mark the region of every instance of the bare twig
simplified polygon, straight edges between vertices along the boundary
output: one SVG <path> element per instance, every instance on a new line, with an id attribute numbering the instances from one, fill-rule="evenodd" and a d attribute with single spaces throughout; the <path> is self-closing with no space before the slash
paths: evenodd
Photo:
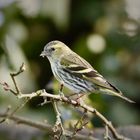
<path id="1" fill-rule="evenodd" d="M 46 124 L 38 122 L 23 118 L 24 117 L 15 116 L 17 115 L 9 116 L 9 114 L 5 113 L 0 113 L 0 118 L 6 118 L 8 116 L 10 120 L 11 120 L 18 124 L 22 124 L 27 125 L 32 127 L 37 128 L 44 131 L 48 134 L 52 135 L 53 137 L 54 133 L 52 129 L 52 126 L 48 124 L 44 123 Z M 87 138 L 87 136 L 86 135 L 78 134 L 75 136 L 74 135 L 74 139 L 77 140 L 86 140 Z M 70 137 L 71 136 L 71 132 L 70 131 L 66 131 L 66 137 Z M 91 138 L 88 138 L 88 140 L 98 140 L 98 139 L 91 137 L 93 138 L 89 137 Z"/>
<path id="2" fill-rule="evenodd" d="M 15 91 L 9 87 L 11 86 L 7 85 L 9 84 L 5 82 L 2 83 L 0 82 L 1 85 L 3 86 L 4 90 L 9 91 L 15 95 L 17 96 L 21 94 L 20 90 L 15 79 L 15 77 L 22 73 L 23 71 L 24 73 L 25 67 L 24 63 L 22 63 L 22 64 L 17 72 L 13 73 L 10 73 L 11 78 L 14 84 L 16 91 Z M 5 121 L 10 117 L 13 115 L 19 110 L 24 107 L 26 103 L 31 99 L 27 98 L 26 98 L 22 104 L 21 104 L 17 107 L 10 113 L 8 112 L 11 110 L 9 109 L 7 113 L 8 114 L 9 113 L 9 115 L 6 115 L 8 116 L 2 120 L 1 123 Z"/>
<path id="3" fill-rule="evenodd" d="M 8 84 L 9 83 L 4 82 L 0 82 L 0 85 L 2 85 L 4 90 L 7 91 L 9 91 L 15 95 L 17 95 L 17 93 L 12 89 L 10 87 Z"/>
<path id="4" fill-rule="evenodd" d="M 61 136 L 65 136 L 65 131 L 63 127 L 61 118 L 61 114 L 58 109 L 58 106 L 56 101 L 52 101 L 53 105 L 56 115 L 56 122 L 53 128 L 53 131 L 56 132 L 54 133 L 59 132 L 59 138 L 57 139 L 60 139 Z M 58 138 L 58 134 L 57 136 Z"/>
<path id="5" fill-rule="evenodd" d="M 25 66 L 23 62 L 22 64 L 17 72 L 13 73 L 10 73 L 11 78 L 14 84 L 16 91 L 17 92 L 12 92 L 16 95 L 20 94 L 20 90 L 16 82 L 15 77 L 16 76 L 23 72 L 24 72 L 25 68 Z"/>
<path id="6" fill-rule="evenodd" d="M 23 72 L 25 71 L 25 66 L 23 62 L 22 64 L 17 72 L 13 73 L 10 73 L 11 78 L 14 84 L 16 91 L 15 91 L 9 87 L 11 86 L 7 85 L 9 84 L 5 82 L 0 82 L 0 85 L 2 85 L 5 91 L 9 91 L 13 94 L 17 96 L 18 95 L 20 94 L 20 91 L 16 81 L 15 78 L 17 76 Z"/>
<path id="7" fill-rule="evenodd" d="M 43 99 L 44 101 L 42 103 L 38 104 L 38 106 L 42 106 L 49 103 L 52 103 L 52 101 L 48 101 L 48 100 L 45 96 Z"/>
<path id="8" fill-rule="evenodd" d="M 63 97 L 59 95 L 53 95 L 49 93 L 48 93 L 44 90 L 39 90 L 36 92 L 34 92 L 30 94 L 22 94 L 17 97 L 20 98 L 24 98 L 29 97 L 30 99 L 37 96 L 45 96 L 53 99 L 58 101 L 65 102 L 65 103 L 73 105 L 74 106 L 78 106 L 76 107 L 82 108 L 88 112 L 90 112 L 94 114 L 103 121 L 103 123 L 107 125 L 113 136 L 115 138 L 119 140 L 124 140 L 124 137 L 118 134 L 116 130 L 113 126 L 111 122 L 106 119 L 103 115 L 94 108 L 89 106 L 85 104 L 80 102 L 80 103 L 74 100 L 68 98 L 64 96 L 65 97 Z"/>
<path id="9" fill-rule="evenodd" d="M 8 106 L 7 110 L 6 110 L 5 114 L 9 114 L 10 115 L 8 115 L 0 121 L 0 123 L 2 123 L 6 121 L 11 117 L 18 111 L 24 107 L 25 105 L 29 100 L 28 98 L 24 100 L 23 103 L 22 103 L 18 106 L 10 113 L 9 113 L 11 108 L 11 106 Z"/>
<path id="10" fill-rule="evenodd" d="M 4 114 L 8 114 L 11 108 L 11 106 L 9 105 L 6 110 Z M 4 118 L 0 121 L 0 123 L 1 123 L 5 122 L 7 119 L 7 117 L 6 117 Z"/>
<path id="11" fill-rule="evenodd" d="M 74 131 L 72 135 L 72 137 L 77 134 L 77 133 L 83 129 L 84 129 L 85 125 L 89 124 L 88 123 L 87 120 L 85 123 L 86 110 L 85 110 L 83 114 L 79 120 L 78 120 L 74 126 Z"/>
<path id="12" fill-rule="evenodd" d="M 14 114 L 25 106 L 29 100 L 29 98 L 27 98 L 22 102 L 24 103 L 22 103 L 13 110 L 9 115 L 10 116 L 14 115 Z"/>
<path id="13" fill-rule="evenodd" d="M 40 96 L 47 97 L 51 98 L 51 100 L 64 102 L 70 105 L 73 105 L 75 108 L 75 106 L 83 109 L 87 112 L 90 112 L 94 114 L 99 118 L 102 120 L 106 127 L 107 130 L 108 128 L 111 132 L 114 138 L 116 138 L 118 140 L 124 140 L 125 138 L 119 134 L 118 134 L 116 130 L 110 121 L 109 121 L 98 111 L 94 108 L 87 105 L 82 102 L 78 102 L 74 100 L 73 100 L 61 95 L 55 95 L 48 93 L 44 90 L 39 90 L 35 92 L 28 94 L 22 94 L 18 87 L 16 82 L 15 77 L 16 76 L 23 72 L 25 69 L 24 63 L 23 63 L 20 68 L 18 72 L 14 73 L 12 73 L 10 74 L 14 84 L 16 91 L 15 93 L 12 89 L 11 90 L 8 84 L 0 84 L 9 88 L 8 89 L 8 90 L 19 98 L 27 98 L 32 99 L 33 97 Z M 56 112 L 58 118 L 56 119 L 60 121 L 58 122 L 61 124 L 63 123 L 60 123 L 61 121 L 59 111 L 57 110 L 59 112 Z M 8 116 L 11 118 L 13 118 L 13 116 Z M 62 130 L 64 128 L 61 126 Z M 65 132 L 63 130 L 61 131 Z"/>
<path id="14" fill-rule="evenodd" d="M 108 127 L 109 126 L 105 125 L 105 130 L 104 139 L 107 140 L 111 140 L 111 136 L 110 138 L 109 133 Z"/>

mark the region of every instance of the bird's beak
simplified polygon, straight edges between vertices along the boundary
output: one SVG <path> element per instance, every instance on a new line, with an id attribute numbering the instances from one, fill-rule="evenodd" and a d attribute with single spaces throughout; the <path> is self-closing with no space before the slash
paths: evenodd
<path id="1" fill-rule="evenodd" d="M 46 53 L 45 55 L 45 51 L 42 51 L 40 55 L 41 57 L 45 57 Z"/>

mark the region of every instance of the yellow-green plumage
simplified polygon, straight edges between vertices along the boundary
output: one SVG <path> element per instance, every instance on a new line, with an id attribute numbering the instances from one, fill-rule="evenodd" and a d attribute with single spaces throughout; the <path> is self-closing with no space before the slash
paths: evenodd
<path id="1" fill-rule="evenodd" d="M 102 92 L 112 95 L 117 96 L 127 101 L 132 103 L 133 101 L 122 95 L 121 91 L 111 84 L 100 74 L 84 59 L 74 52 L 63 43 L 59 41 L 51 41 L 51 42 L 47 44 L 44 48 L 44 50 L 41 54 L 41 56 L 47 56 L 50 62 L 53 73 L 57 80 L 60 81 L 61 84 L 63 84 L 71 90 L 76 93 L 82 93 L 99 91 Z"/>

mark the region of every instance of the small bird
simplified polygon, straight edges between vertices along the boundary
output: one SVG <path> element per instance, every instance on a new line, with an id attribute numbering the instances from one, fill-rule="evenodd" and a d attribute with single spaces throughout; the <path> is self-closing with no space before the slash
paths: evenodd
<path id="1" fill-rule="evenodd" d="M 133 103 L 135 102 L 131 100 L 124 96 L 120 90 L 114 86 L 109 82 L 100 74 L 84 59 L 74 52 L 66 45 L 63 42 L 59 41 L 55 40 L 57 41 L 52 41 L 45 45 L 44 49 L 40 55 L 40 56 L 45 57 L 47 57 L 50 63 L 52 71 L 57 80 L 61 83 L 62 87 L 63 85 L 65 86 L 75 93 L 80 94 L 99 92 L 104 92 L 104 93 L 112 95 L 117 96 L 131 103 Z"/>

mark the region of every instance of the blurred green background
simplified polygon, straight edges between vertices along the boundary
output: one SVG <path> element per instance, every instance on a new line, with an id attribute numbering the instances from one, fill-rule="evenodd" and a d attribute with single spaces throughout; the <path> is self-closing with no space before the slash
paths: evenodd
<path id="1" fill-rule="evenodd" d="M 40 89 L 45 88 L 52 93 L 58 93 L 58 83 L 53 78 L 48 60 L 40 57 L 39 56 L 46 43 L 53 40 L 59 40 L 65 43 L 73 50 L 90 62 L 105 78 L 115 85 L 128 97 L 136 101 L 136 104 L 130 104 L 118 98 L 106 95 L 92 94 L 89 97 L 91 106 L 95 107 L 117 126 L 132 124 L 140 124 L 140 41 L 140 0 L 86 0 L 0 0 L 0 82 L 6 81 L 9 85 L 13 86 L 9 73 L 18 69 L 22 62 L 24 62 L 26 66 L 26 71 L 17 77 L 18 83 L 23 93 L 28 93 Z M 55 122 L 55 115 L 51 104 L 44 105 L 42 108 L 39 104 L 44 100 L 41 98 L 34 98 L 21 110 L 17 114 L 39 121 L 47 120 L 50 124 Z M 1 86 L 0 91 L 0 112 L 4 111 L 9 104 L 14 108 L 21 103 L 21 100 L 17 100 L 14 96 L 4 91 Z M 66 127 L 80 116 L 79 112 L 62 104 L 60 107 Z M 102 126 L 100 121 L 92 116 L 90 116 L 93 126 Z"/>

